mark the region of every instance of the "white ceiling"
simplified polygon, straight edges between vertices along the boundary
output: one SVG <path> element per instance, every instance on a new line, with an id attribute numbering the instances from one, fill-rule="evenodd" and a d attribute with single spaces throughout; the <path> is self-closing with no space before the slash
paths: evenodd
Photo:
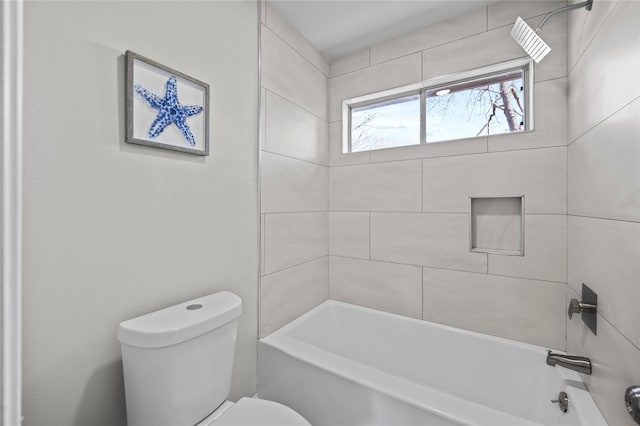
<path id="1" fill-rule="evenodd" d="M 413 31 L 445 20 L 485 6 L 494 2 L 489 0 L 268 0 L 272 7 L 313 45 L 331 60 Z"/>

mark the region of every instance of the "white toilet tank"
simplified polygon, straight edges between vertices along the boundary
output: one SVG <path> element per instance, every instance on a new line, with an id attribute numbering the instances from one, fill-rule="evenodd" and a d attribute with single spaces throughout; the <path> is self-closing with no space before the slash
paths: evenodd
<path id="1" fill-rule="evenodd" d="M 123 322 L 119 325 L 117 336 L 121 343 L 124 375 L 128 426 L 193 426 L 213 411 L 228 398 L 230 389 L 236 340 L 237 320 L 242 310 L 241 298 L 231 292 L 223 291 L 189 301 Z"/>

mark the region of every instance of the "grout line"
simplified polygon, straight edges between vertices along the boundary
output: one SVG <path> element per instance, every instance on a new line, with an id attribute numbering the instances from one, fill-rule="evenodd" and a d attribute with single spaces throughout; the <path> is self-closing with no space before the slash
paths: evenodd
<path id="1" fill-rule="evenodd" d="M 366 163 L 344 164 L 331 165 L 328 167 L 343 167 L 358 166 L 372 164 L 379 164 L 397 162 L 405 161 L 424 160 L 438 159 L 445 158 L 465 156 L 482 155 L 496 155 L 504 153 L 522 153 L 526 151 L 537 150 L 566 148 L 568 145 L 562 144 L 560 145 L 550 146 L 532 147 L 520 149 L 511 149 L 496 151 L 484 151 L 456 154 L 435 156 L 408 158 L 402 159 L 382 160 Z M 370 153 L 375 151 L 366 151 Z M 488 142 L 487 144 L 487 150 L 488 148 Z"/>
<path id="2" fill-rule="evenodd" d="M 600 312 L 598 312 L 598 315 L 625 339 L 637 350 L 640 351 L 640 347 L 636 345 L 633 341 L 629 339 L 629 337 L 615 326 L 611 321 Z"/>
<path id="3" fill-rule="evenodd" d="M 615 111 L 598 122 L 589 128 L 579 135 L 572 141 L 568 141 L 567 147 L 575 143 L 580 143 L 580 139 L 581 139 L 586 135 L 617 114 L 628 107 L 636 101 L 640 100 L 640 95 L 627 103 L 623 105 Z"/>
<path id="4" fill-rule="evenodd" d="M 324 258 L 328 258 L 330 256 L 326 255 L 322 255 L 322 256 L 308 260 L 305 261 L 294 265 L 287 266 L 287 267 L 265 273 L 261 278 L 267 277 L 274 274 L 285 271 L 290 270 L 294 268 L 316 262 Z"/>
<path id="5" fill-rule="evenodd" d="M 371 211 L 367 212 L 368 216 L 369 227 L 368 232 L 369 240 L 368 259 L 371 260 L 371 243 L 372 239 L 371 234 L 372 227 L 371 226 Z"/>
<path id="6" fill-rule="evenodd" d="M 274 215 L 295 214 L 313 214 L 330 213 L 329 211 L 325 210 L 315 210 L 311 211 L 288 211 L 268 212 L 261 212 L 262 214 L 269 215 Z"/>
<path id="7" fill-rule="evenodd" d="M 589 42 L 578 56 L 572 68 L 566 73 L 570 76 L 582 59 L 585 54 L 599 34 L 601 30 L 609 19 L 610 17 L 615 11 L 618 5 L 622 2 L 618 1 L 609 12 L 605 18 L 600 24 L 593 34 L 593 36 Z M 587 20 L 583 21 L 583 29 L 584 27 L 584 22 Z"/>
<path id="8" fill-rule="evenodd" d="M 270 31 L 277 37 L 285 44 L 306 61 L 325 77 L 329 79 L 329 75 L 322 70 L 315 64 L 305 55 L 297 49 L 277 32 L 273 28 L 268 26 L 265 21 L 264 27 Z M 298 34 L 301 39 L 308 43 L 320 56 L 326 60 L 322 54 L 316 49 L 299 33 Z M 284 18 L 280 17 L 285 22 L 290 25 Z M 330 65 L 327 60 L 327 65 Z M 295 30 L 292 26 L 291 28 Z M 328 72 L 330 73 L 330 68 Z"/>
<path id="9" fill-rule="evenodd" d="M 306 112 L 321 121 L 330 124 L 328 120 L 328 113 L 326 118 L 322 117 L 302 106 L 290 99 L 263 85 L 260 86 L 266 91 L 282 99 L 286 102 L 303 111 Z M 337 120 L 340 121 L 342 120 Z"/>
<path id="10" fill-rule="evenodd" d="M 277 156 L 290 159 L 295 160 L 309 164 L 310 164 L 321 167 L 325 167 L 326 168 L 330 166 L 328 166 L 323 164 L 310 161 L 291 156 L 276 152 L 265 150 L 263 150 L 263 152 Z"/>
<path id="11" fill-rule="evenodd" d="M 449 271 L 463 273 L 467 273 L 490 276 L 508 278 L 523 280 L 534 281 L 542 283 L 558 285 L 566 285 L 566 282 L 548 280 L 537 278 L 533 278 L 510 275 L 480 272 L 458 269 L 439 267 L 409 263 L 404 263 L 373 259 L 368 259 L 350 256 L 340 255 L 331 255 L 334 257 L 356 260 L 373 262 L 405 266 L 425 268 L 432 269 Z"/>
<path id="12" fill-rule="evenodd" d="M 418 210 L 414 211 L 407 211 L 375 210 L 366 210 L 362 209 L 350 210 L 340 210 L 336 209 L 329 212 L 334 213 L 364 213 L 366 212 L 384 214 L 411 214 L 418 215 L 416 214 L 425 215 L 468 215 L 469 211 L 422 211 Z M 525 217 L 528 216 L 567 216 L 567 213 L 525 213 Z M 267 214 L 284 214 L 290 212 L 271 212 Z M 322 211 L 314 212 L 315 213 L 322 213 Z M 306 213 L 308 212 L 298 212 L 300 213 Z M 291 212 L 294 213 L 299 213 L 297 212 Z"/>
<path id="13" fill-rule="evenodd" d="M 567 214 L 568 217 L 574 217 L 591 219 L 596 220 L 603 220 L 617 222 L 629 223 L 636 224 L 640 225 L 640 220 L 632 220 L 624 219 L 610 218 L 594 216 L 585 215 L 571 214 Z"/>

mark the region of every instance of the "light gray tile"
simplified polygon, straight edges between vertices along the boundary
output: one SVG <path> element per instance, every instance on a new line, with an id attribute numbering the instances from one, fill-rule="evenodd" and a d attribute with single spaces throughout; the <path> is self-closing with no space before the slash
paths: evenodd
<path id="1" fill-rule="evenodd" d="M 423 51 L 423 79 L 427 80 L 445 75 L 468 70 L 512 59 L 523 56 L 522 51 L 509 35 L 510 29 L 505 27 L 486 32 L 449 43 L 431 48 Z"/>
<path id="2" fill-rule="evenodd" d="M 458 17 L 451 18 L 443 22 L 429 26 L 425 28 L 377 45 L 371 48 L 371 63 L 374 64 L 386 61 L 420 51 L 425 49 L 469 36 L 475 34 L 486 31 L 486 8 L 480 8 Z"/>
<path id="3" fill-rule="evenodd" d="M 327 119 L 327 88 L 328 80 L 326 76 L 309 62 L 301 55 L 283 41 L 269 29 L 263 26 L 262 31 L 262 86 L 274 92 L 323 119 Z"/>
<path id="4" fill-rule="evenodd" d="M 362 50 L 334 60 L 330 64 L 330 77 L 334 77 L 368 67 L 370 65 L 369 58 L 369 48 Z"/>
<path id="5" fill-rule="evenodd" d="M 330 222 L 329 227 L 329 254 L 333 255 L 369 259 L 369 212 L 329 212 L 329 218 Z"/>
<path id="6" fill-rule="evenodd" d="M 472 215 L 471 220 L 471 246 L 475 249 L 484 251 L 521 252 L 523 237 L 522 226 L 523 220 L 522 197 L 498 197 L 496 198 L 477 198 L 471 200 Z"/>
<path id="7" fill-rule="evenodd" d="M 315 48 L 294 28 L 276 12 L 270 4 L 267 4 L 266 25 L 270 29 L 317 68 L 327 76 L 329 75 L 329 61 Z"/>
<path id="8" fill-rule="evenodd" d="M 299 265 L 262 277 L 261 282 L 260 337 L 264 337 L 298 317 L 327 299 L 327 273 L 328 265 L 327 256 L 317 260 Z"/>
<path id="9" fill-rule="evenodd" d="M 266 25 L 266 12 L 267 4 L 265 0 L 260 0 L 260 5 L 261 19 L 261 23 L 262 25 Z"/>
<path id="10" fill-rule="evenodd" d="M 525 52 L 510 36 L 511 27 L 506 26 L 429 49 L 423 51 L 423 79 L 427 80 L 433 78 L 453 73 L 474 69 L 480 67 L 526 56 Z M 541 37 L 553 48 L 550 54 L 541 62 L 535 65 L 534 80 L 541 81 L 567 76 L 566 61 L 566 17 L 550 20 L 545 26 Z M 536 25 L 532 21 L 528 20 L 529 25 Z"/>
<path id="11" fill-rule="evenodd" d="M 519 0 L 517 1 L 499 1 L 488 6 L 488 28 L 491 29 L 503 26 L 512 26 L 518 16 L 526 19 L 538 16 L 567 5 L 567 1 L 540 1 L 534 0 L 525 1 Z"/>
<path id="12" fill-rule="evenodd" d="M 330 256 L 329 265 L 329 298 L 335 300 L 351 303 L 385 311 L 417 318 L 422 318 L 422 301 L 421 268 L 417 266 L 403 265 L 373 261 Z"/>
<path id="13" fill-rule="evenodd" d="M 429 268 L 423 268 L 424 319 L 478 332 L 558 349 L 565 349 L 565 285 L 541 281 Z"/>
<path id="14" fill-rule="evenodd" d="M 628 220 L 640 221 L 640 143 L 640 98 L 603 122 L 568 147 L 569 162 L 568 193 L 569 214 Z"/>
<path id="15" fill-rule="evenodd" d="M 262 213 L 309 211 L 327 211 L 327 167 L 263 151 L 261 162 L 261 207 Z"/>
<path id="16" fill-rule="evenodd" d="M 461 213 L 469 211 L 469 196 L 525 195 L 525 213 L 550 214 L 566 214 L 566 147 L 550 148 L 468 155 L 453 157 L 423 159 L 423 212 L 457 212 Z"/>
<path id="17" fill-rule="evenodd" d="M 370 152 L 370 162 L 392 161 L 419 158 L 425 158 L 487 152 L 487 137 L 479 137 L 460 140 L 455 140 L 443 142 L 423 144 L 411 146 L 376 150 Z"/>
<path id="18" fill-rule="evenodd" d="M 266 215 L 265 222 L 266 229 L 265 234 L 265 273 L 267 274 L 328 255 L 328 213 L 324 212 L 317 213 L 293 213 L 271 214 Z"/>
<path id="19" fill-rule="evenodd" d="M 534 131 L 519 133 L 495 135 L 489 135 L 488 140 L 489 151 L 498 151 L 556 146 L 562 146 L 567 144 L 567 78 L 560 78 L 537 83 L 534 86 Z"/>
<path id="20" fill-rule="evenodd" d="M 569 242 L 569 255 L 568 270 L 569 284 L 577 293 L 581 294 L 581 286 L 583 282 L 598 293 L 598 312 L 640 348 L 640 311 L 637 307 L 640 295 L 640 223 L 636 223 L 569 216 L 568 238 Z"/>
<path id="21" fill-rule="evenodd" d="M 260 239 L 260 276 L 264 275 L 265 267 L 264 269 L 265 259 L 265 214 L 260 214 L 260 230 L 261 234 Z"/>
<path id="22" fill-rule="evenodd" d="M 421 81 L 421 57 L 420 53 L 407 56 L 336 77 L 329 79 L 329 121 L 341 121 L 342 101 L 351 98 L 417 82 Z"/>
<path id="23" fill-rule="evenodd" d="M 342 153 L 342 121 L 329 123 L 329 163 L 331 166 L 342 165 L 347 165 L 369 163 L 370 154 L 369 151 L 350 153 Z"/>
<path id="24" fill-rule="evenodd" d="M 310 113 L 281 97 L 271 92 L 266 93 L 266 110 L 267 130 L 266 134 L 267 146 L 267 151 L 284 155 L 323 165 L 328 163 L 328 126 L 327 122 Z"/>
<path id="25" fill-rule="evenodd" d="M 478 272 L 487 272 L 487 259 L 486 254 L 469 252 L 469 219 L 467 214 L 401 213 L 371 213 L 371 259 L 376 260 Z"/>
<path id="26" fill-rule="evenodd" d="M 337 211 L 421 211 L 421 167 L 420 160 L 404 161 L 372 164 L 331 167 L 329 173 L 330 210 Z"/>
<path id="27" fill-rule="evenodd" d="M 570 76 L 569 107 L 569 142 L 574 141 L 588 130 L 623 106 L 640 96 L 640 85 L 635 72 L 630 71 L 640 69 L 640 26 L 637 21 L 640 14 L 640 1 L 620 1 L 608 17 L 572 71 Z"/>
<path id="28" fill-rule="evenodd" d="M 488 268 L 490 274 L 502 275 L 560 282 L 567 282 L 567 220 L 565 215 L 525 215 L 525 256 L 513 256 L 489 255 Z"/>
<path id="29" fill-rule="evenodd" d="M 610 1 L 606 0 L 597 0 L 592 5 L 590 12 L 583 8 L 572 11 L 568 16 L 568 70 L 571 71 L 584 51 L 587 47 L 619 0 Z"/>
<path id="30" fill-rule="evenodd" d="M 261 87 L 260 108 L 260 150 L 266 150 L 266 90 Z"/>
<path id="31" fill-rule="evenodd" d="M 590 392 L 604 417 L 610 425 L 621 426 L 636 426 L 626 410 L 623 399 L 623 393 L 626 388 L 640 383 L 640 350 L 633 345 L 604 319 L 599 314 L 598 319 L 598 332 L 597 336 L 590 332 L 577 315 L 567 325 L 567 344 L 569 353 L 589 357 L 592 362 L 592 375 L 581 375 Z M 579 296 L 570 289 L 567 298 Z"/>

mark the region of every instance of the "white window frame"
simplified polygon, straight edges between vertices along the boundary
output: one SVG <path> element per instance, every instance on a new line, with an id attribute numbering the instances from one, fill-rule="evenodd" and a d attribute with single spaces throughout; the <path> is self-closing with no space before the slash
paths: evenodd
<path id="1" fill-rule="evenodd" d="M 426 117 L 425 92 L 483 78 L 495 74 L 499 74 L 512 70 L 523 69 L 523 82 L 525 93 L 525 129 L 519 133 L 526 132 L 534 130 L 534 119 L 533 115 L 534 105 L 534 69 L 533 60 L 528 56 L 474 69 L 442 76 L 412 84 L 344 100 L 342 104 L 343 135 L 342 140 L 342 153 L 351 153 L 351 109 L 378 103 L 388 100 L 416 94 L 420 94 L 420 144 L 427 144 L 426 137 Z M 459 138 L 432 142 L 428 143 L 444 143 L 468 138 Z M 402 146 L 418 146 L 416 144 Z M 383 149 L 394 149 L 392 148 L 379 148 Z M 371 150 L 357 152 L 367 152 Z"/>

